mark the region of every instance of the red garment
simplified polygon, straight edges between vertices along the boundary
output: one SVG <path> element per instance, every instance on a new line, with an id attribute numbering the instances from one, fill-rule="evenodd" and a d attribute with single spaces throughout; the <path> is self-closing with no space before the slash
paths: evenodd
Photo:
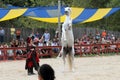
<path id="1" fill-rule="evenodd" d="M 27 39 L 27 43 L 30 43 L 32 39 L 30 38 L 32 37 L 28 37 Z"/>
<path id="2" fill-rule="evenodd" d="M 36 55 L 36 62 L 39 63 L 39 57 L 40 56 Z"/>
<path id="3" fill-rule="evenodd" d="M 33 63 L 34 62 L 30 61 L 27 66 L 30 68 L 33 67 Z"/>
<path id="4" fill-rule="evenodd" d="M 28 53 L 26 63 L 26 67 L 30 68 L 36 66 L 38 63 L 39 65 L 39 58 L 36 52 L 32 51 L 31 51 L 29 52 Z"/>
<path id="5" fill-rule="evenodd" d="M 107 34 L 104 30 L 102 33 L 102 37 L 104 37 L 105 38 Z"/>

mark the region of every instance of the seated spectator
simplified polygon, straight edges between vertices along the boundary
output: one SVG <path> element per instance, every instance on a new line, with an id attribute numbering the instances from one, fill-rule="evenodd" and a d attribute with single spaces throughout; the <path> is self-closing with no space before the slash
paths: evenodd
<path id="1" fill-rule="evenodd" d="M 51 46 L 58 46 L 58 43 L 56 39 L 53 39 Z M 60 48 L 52 48 L 52 49 L 54 53 L 58 53 L 59 49 Z"/>
<path id="2" fill-rule="evenodd" d="M 115 41 L 115 37 L 112 33 L 111 38 L 114 42 Z"/>
<path id="3" fill-rule="evenodd" d="M 13 50 L 11 49 L 9 50 L 7 50 L 8 57 L 9 56 L 13 56 L 14 54 Z M 8 47 L 12 47 L 10 46 L 12 45 L 8 46 Z"/>
<path id="4" fill-rule="evenodd" d="M 98 42 L 99 40 L 101 37 L 100 38 L 100 33 L 98 32 L 96 32 L 95 38 Z"/>
<path id="5" fill-rule="evenodd" d="M 51 57 L 50 54 L 51 48 L 44 48 L 47 46 L 46 42 L 43 42 L 43 48 L 41 48 L 39 53 L 45 55 L 49 55 L 47 56 L 43 56 L 43 58 L 50 58 Z"/>
<path id="6" fill-rule="evenodd" d="M 38 46 L 43 46 L 43 44 L 42 40 L 39 40 Z"/>
<path id="7" fill-rule="evenodd" d="M 39 40 L 39 38 L 35 37 L 33 41 L 33 43 L 37 46 L 38 46 Z"/>
<path id="8" fill-rule="evenodd" d="M 18 29 L 16 31 L 16 39 L 19 40 L 20 40 L 21 31 L 22 30 Z"/>
<path id="9" fill-rule="evenodd" d="M 44 48 L 42 49 L 41 50 L 42 54 L 48 54 L 48 50 Z M 43 46 L 46 46 L 46 42 L 45 43 L 44 41 Z"/>
<path id="10" fill-rule="evenodd" d="M 50 65 L 46 64 L 44 64 L 40 66 L 38 70 L 38 80 L 55 80 L 55 74 L 53 69 Z"/>
<path id="11" fill-rule="evenodd" d="M 23 54 L 21 49 L 17 49 L 19 50 L 16 50 L 16 55 L 22 55 Z"/>

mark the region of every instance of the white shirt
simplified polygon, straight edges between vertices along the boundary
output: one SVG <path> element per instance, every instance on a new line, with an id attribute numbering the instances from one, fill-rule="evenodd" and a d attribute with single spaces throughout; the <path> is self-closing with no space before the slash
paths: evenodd
<path id="1" fill-rule="evenodd" d="M 48 42 L 50 39 L 50 34 L 49 33 L 45 33 L 43 34 L 44 38 L 44 41 Z"/>

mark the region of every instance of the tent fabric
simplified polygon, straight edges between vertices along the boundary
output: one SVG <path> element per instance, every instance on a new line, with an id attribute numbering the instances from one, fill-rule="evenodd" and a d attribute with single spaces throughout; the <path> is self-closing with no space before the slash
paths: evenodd
<path id="1" fill-rule="evenodd" d="M 24 14 L 23 16 L 27 16 L 36 17 L 44 18 L 57 17 L 58 15 L 58 7 L 56 6 L 52 7 L 52 6 L 48 7 L 42 7 L 28 8 L 28 9 Z M 63 15 L 64 13 L 64 8 L 62 6 L 61 11 L 61 13 L 59 14 Z"/>
<path id="2" fill-rule="evenodd" d="M 21 16 L 23 13 L 24 15 L 24 12 L 28 9 L 12 9 L 8 10 L 0 10 L 0 21 L 3 21 L 15 18 Z"/>
<path id="3" fill-rule="evenodd" d="M 112 8 L 111 11 L 104 17 L 107 17 L 116 12 L 119 10 L 120 10 L 120 8 Z"/>
<path id="4" fill-rule="evenodd" d="M 4 17 L 4 16 L 10 11 L 2 8 L 1 8 L 0 9 L 0 19 Z"/>
<path id="5" fill-rule="evenodd" d="M 83 9 L 82 12 L 77 18 L 73 19 L 73 23 L 84 22 L 82 21 L 86 20 L 94 14 L 97 10 L 98 9 Z"/>
<path id="6" fill-rule="evenodd" d="M 41 7 L 25 8 L 20 8 L 22 7 L 18 8 L 20 7 L 6 9 L 0 8 L 0 21 L 10 20 L 11 19 L 16 18 L 20 16 L 25 16 L 29 18 L 31 18 L 35 20 L 46 22 L 51 23 L 58 23 L 58 7 L 56 6 L 49 6 L 47 7 Z M 116 12 L 120 10 L 119 6 L 118 8 L 97 8 L 99 9 L 91 8 L 81 8 L 71 7 L 72 11 L 71 16 L 72 19 L 74 24 L 77 23 L 83 23 L 90 22 L 102 19 L 103 18 L 107 17 Z M 64 12 L 64 8 L 66 7 L 62 6 L 61 8 L 60 17 L 61 22 L 64 22 L 65 17 Z"/>
<path id="7" fill-rule="evenodd" d="M 98 10 L 94 13 L 93 14 L 91 17 L 86 20 L 83 21 L 83 23 L 88 22 L 95 21 L 101 19 L 107 14 L 108 14 L 111 9 L 110 7 L 110 9 L 108 8 L 106 9 L 96 9 Z M 88 12 L 88 14 L 89 14 L 89 13 Z"/>
<path id="8" fill-rule="evenodd" d="M 120 8 L 101 8 L 97 9 L 89 8 L 79 8 L 71 7 L 72 11 L 71 17 L 73 20 L 74 25 L 76 23 L 83 23 L 90 22 L 102 19 L 103 18 L 107 17 L 116 12 L 120 10 Z M 29 19 L 30 18 L 40 21 L 52 23 L 58 23 L 58 17 L 56 16 L 57 14 L 57 7 L 55 13 L 52 9 L 50 10 L 49 8 L 49 12 L 50 11 L 54 13 L 54 16 L 47 12 L 47 14 L 41 14 L 43 15 L 39 14 L 39 16 L 29 15 Z M 61 10 L 61 17 L 60 15 L 61 22 L 64 22 L 65 17 L 64 12 L 64 7 L 62 7 Z M 27 14 L 24 15 L 27 16 Z M 35 14 L 37 14 L 36 12 Z"/>
<path id="9" fill-rule="evenodd" d="M 47 17 L 28 17 L 36 20 L 43 21 L 43 22 L 49 22 L 49 23 L 58 23 L 58 16 L 55 17 L 49 17 L 46 15 Z M 75 19 L 76 17 L 79 16 L 80 14 L 83 11 L 83 8 L 78 9 L 78 8 L 71 8 L 72 9 L 72 12 L 75 12 L 75 13 L 72 13 L 71 17 L 72 17 L 72 19 Z M 64 8 L 61 9 L 61 16 L 60 19 L 61 19 L 61 22 L 64 22 L 65 19 L 65 15 L 64 15 Z M 58 15 L 57 11 L 56 14 Z M 75 11 L 76 11 L 76 12 Z M 44 15 L 44 14 L 43 15 Z"/>

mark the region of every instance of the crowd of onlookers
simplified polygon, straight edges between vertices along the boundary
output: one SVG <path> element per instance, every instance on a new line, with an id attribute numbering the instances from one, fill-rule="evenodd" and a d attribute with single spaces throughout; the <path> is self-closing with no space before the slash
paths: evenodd
<path id="1" fill-rule="evenodd" d="M 101 43 L 102 44 L 111 43 L 109 44 L 115 43 L 119 43 L 120 42 L 120 38 L 115 37 L 115 35 L 114 34 L 110 34 L 108 33 L 104 30 L 102 33 L 96 32 L 97 33 L 93 36 L 92 34 L 87 35 L 85 34 L 80 38 L 76 39 L 75 42 L 79 44 L 96 44 Z"/>
<path id="2" fill-rule="evenodd" d="M 20 32 L 18 29 L 16 37 L 15 34 L 14 36 L 15 30 L 14 28 L 11 28 L 11 35 L 12 39 L 11 39 L 10 43 L 7 43 L 9 44 L 3 42 L 3 37 L 5 32 L 1 27 L 0 29 L 0 39 L 2 43 L 0 44 L 0 48 L 7 47 L 27 47 L 29 43 L 30 44 L 34 44 L 34 45 L 39 47 L 40 46 L 59 46 L 60 44 L 59 38 L 58 36 L 59 34 L 57 30 L 55 33 L 54 39 L 53 37 L 52 40 L 49 32 L 47 29 L 46 29 L 44 33 L 42 34 L 43 35 L 39 34 L 39 32 L 31 32 L 31 34 L 26 38 L 28 39 L 24 39 L 20 37 Z M 96 31 L 96 34 L 92 35 L 94 34 L 89 34 L 88 36 L 85 32 L 81 38 L 79 38 L 75 39 L 75 45 L 84 45 L 89 44 L 87 45 L 92 44 L 107 44 L 120 43 L 120 38 L 115 37 L 115 35 L 113 34 L 111 34 L 107 33 L 105 30 L 100 33 L 99 31 Z M 59 52 L 59 48 L 53 48 L 53 52 L 57 53 Z M 15 51 L 19 54 L 23 54 L 21 53 L 26 51 L 20 50 Z M 8 50 L 8 52 L 12 54 L 12 50 Z M 41 51 L 42 53 L 46 53 L 46 51 L 42 50 Z M 0 56 L 2 54 L 1 50 L 0 52 Z M 85 49 L 84 47 L 81 48 Z M 88 48 L 89 50 L 89 47 Z"/>
<path id="3" fill-rule="evenodd" d="M 12 37 L 11 41 L 8 43 L 4 43 L 6 42 L 1 41 L 0 48 L 6 47 L 6 48 L 10 47 L 8 48 L 13 47 L 25 47 L 29 46 L 29 44 L 35 45 L 36 47 L 43 46 L 51 46 L 49 45 L 54 46 L 58 46 L 59 45 L 58 38 L 58 33 L 56 33 L 54 38 L 51 40 L 50 39 L 50 34 L 47 29 L 46 29 L 44 33 L 45 34 L 40 35 L 42 34 L 39 34 L 39 32 L 35 32 L 37 33 L 33 32 L 25 39 L 24 40 L 21 36 L 20 38 L 20 34 L 19 36 L 15 36 L 13 33 L 11 37 Z M 19 49 L 15 52 L 18 54 L 23 54 L 23 52 L 26 53 L 25 51 Z M 13 55 L 13 50 L 7 50 L 8 53 L 10 53 L 10 55 Z M 53 50 L 56 54 L 58 52 L 58 48 L 53 48 Z M 44 49 L 41 49 L 42 54 L 43 53 L 47 53 L 48 52 Z M 1 56 L 2 52 L 0 49 L 0 54 Z"/>
<path id="4" fill-rule="evenodd" d="M 92 36 L 92 34 L 87 35 L 85 34 L 80 38 L 76 39 L 75 41 L 75 45 L 89 45 L 93 44 L 95 46 L 90 47 L 92 46 L 83 46 L 81 47 L 82 49 L 83 54 L 84 53 L 88 53 L 92 52 L 94 54 L 95 53 L 102 52 L 106 53 L 109 52 L 113 52 L 114 50 L 114 53 L 116 49 L 116 52 L 118 47 L 120 50 L 120 45 L 117 46 L 116 44 L 120 43 L 120 38 L 115 37 L 115 36 L 116 35 L 112 34 L 107 33 L 104 29 L 104 31 L 101 32 L 103 33 L 99 33 L 98 30 L 95 35 L 96 36 Z M 79 47 L 78 49 L 77 47 L 78 51 L 80 51 Z M 102 45 L 97 45 L 97 44 L 101 44 Z"/>

